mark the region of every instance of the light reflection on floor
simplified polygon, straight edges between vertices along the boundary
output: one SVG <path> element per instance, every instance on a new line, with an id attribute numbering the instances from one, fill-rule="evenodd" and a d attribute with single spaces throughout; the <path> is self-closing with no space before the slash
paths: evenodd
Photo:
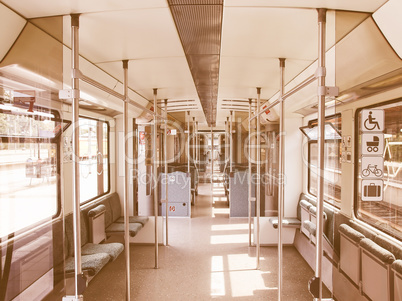
<path id="1" fill-rule="evenodd" d="M 133 256 L 132 262 L 134 274 L 131 289 L 135 300 L 180 300 L 209 300 L 213 299 L 226 300 L 277 300 L 277 249 L 273 247 L 261 247 L 260 270 L 256 270 L 256 248 L 248 246 L 248 218 L 229 218 L 229 210 L 226 198 L 220 193 L 216 196 L 222 199 L 213 203 L 211 192 L 211 183 L 202 183 L 199 188 L 196 205 L 192 207 L 192 218 L 172 218 L 169 222 L 169 247 L 159 247 L 160 266 L 158 270 L 154 269 L 153 246 L 133 246 L 130 250 Z M 313 273 L 294 248 L 284 248 L 284 256 L 288 258 L 284 262 L 284 300 L 311 300 L 311 296 L 307 291 L 307 283 Z M 116 261 L 109 263 L 106 269 L 113 268 L 107 273 L 100 273 L 91 282 L 84 297 L 86 301 L 106 300 L 104 296 L 111 293 L 109 288 L 113 286 L 113 293 L 111 298 L 107 300 L 124 300 L 124 256 L 120 256 Z M 111 278 L 117 280 L 109 285 L 105 285 Z"/>

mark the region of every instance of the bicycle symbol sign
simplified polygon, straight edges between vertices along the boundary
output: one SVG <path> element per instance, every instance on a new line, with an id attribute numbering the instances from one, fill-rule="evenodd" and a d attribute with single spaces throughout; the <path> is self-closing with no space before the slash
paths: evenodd
<path id="1" fill-rule="evenodd" d="M 383 174 L 383 158 L 381 157 L 362 157 L 361 166 L 361 172 L 362 178 L 382 178 Z"/>
<path id="2" fill-rule="evenodd" d="M 382 132 L 384 129 L 384 111 L 382 110 L 368 109 L 362 111 L 362 119 L 361 130 L 364 132 Z"/>

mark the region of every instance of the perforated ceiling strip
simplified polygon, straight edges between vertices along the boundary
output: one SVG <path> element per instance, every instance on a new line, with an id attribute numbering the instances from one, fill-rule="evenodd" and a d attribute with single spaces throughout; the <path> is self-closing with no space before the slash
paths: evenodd
<path id="1" fill-rule="evenodd" d="M 219 73 L 219 68 L 221 41 L 223 6 L 223 0 L 168 0 L 169 6 L 179 34 L 185 54 L 187 59 L 206 119 L 209 125 L 216 123 L 216 115 Z"/>

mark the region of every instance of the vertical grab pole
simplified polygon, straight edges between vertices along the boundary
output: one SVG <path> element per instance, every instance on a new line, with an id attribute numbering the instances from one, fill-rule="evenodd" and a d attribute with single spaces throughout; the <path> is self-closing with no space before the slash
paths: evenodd
<path id="1" fill-rule="evenodd" d="M 129 204 L 128 185 L 129 173 L 126 159 L 128 154 L 128 145 L 127 141 L 128 133 L 128 60 L 123 60 L 124 80 L 124 93 L 125 101 L 124 99 L 123 118 L 124 144 L 124 156 L 123 154 L 124 162 L 124 230 L 125 249 L 126 269 L 126 301 L 130 301 L 130 252 L 129 229 Z"/>
<path id="2" fill-rule="evenodd" d="M 214 167 L 214 141 L 213 132 L 212 121 L 211 124 L 211 128 L 210 126 L 211 136 L 211 190 L 213 190 L 213 183 Z"/>
<path id="3" fill-rule="evenodd" d="M 197 140 L 196 141 L 196 147 L 197 145 L 196 151 L 196 155 L 197 163 L 198 171 L 200 168 L 200 139 L 198 131 L 199 128 L 198 121 L 196 123 L 196 131 L 197 129 L 196 136 Z"/>
<path id="4" fill-rule="evenodd" d="M 249 131 L 248 138 L 249 136 L 248 143 L 248 228 L 249 242 L 249 246 L 250 248 L 252 244 L 251 237 L 251 200 L 252 196 L 251 192 L 252 184 L 251 178 L 252 174 L 251 169 L 251 118 L 250 120 L 252 113 L 252 100 L 250 97 L 249 102 Z"/>
<path id="5" fill-rule="evenodd" d="M 188 164 L 187 171 L 189 175 L 190 173 L 190 111 L 187 111 L 187 128 L 188 132 L 187 147 L 187 166 Z"/>
<path id="6" fill-rule="evenodd" d="M 226 169 L 227 150 L 227 123 L 225 120 L 225 147 L 224 152 L 225 150 L 224 157 L 225 167 Z"/>
<path id="7" fill-rule="evenodd" d="M 153 139 L 153 157 L 154 163 L 153 161 L 154 183 L 154 192 L 153 190 L 154 196 L 154 207 L 155 227 L 155 269 L 159 269 L 158 235 L 158 186 L 157 163 L 157 115 L 156 117 L 157 111 L 157 89 L 155 88 L 153 89 L 154 103 L 154 116 Z"/>
<path id="8" fill-rule="evenodd" d="M 229 117 L 227 117 L 227 121 L 225 123 L 225 131 L 226 135 L 225 144 L 226 144 L 225 149 L 225 154 L 226 166 L 228 169 L 228 167 L 230 163 L 230 156 L 229 158 L 230 150 L 229 152 L 230 144 L 229 126 Z"/>
<path id="9" fill-rule="evenodd" d="M 230 114 L 230 124 L 229 128 L 230 146 L 229 150 L 230 162 L 230 171 L 232 174 L 233 170 L 233 140 L 232 133 L 233 127 L 232 122 L 233 116 L 233 112 L 231 109 Z"/>
<path id="10" fill-rule="evenodd" d="M 319 130 L 318 137 L 318 168 L 317 173 L 318 177 L 317 198 L 317 218 L 316 251 L 316 263 L 315 276 L 318 282 L 318 300 L 322 300 L 322 267 L 323 245 L 323 205 L 324 183 L 324 161 L 325 117 L 325 94 L 323 90 L 325 91 L 325 55 L 326 33 L 326 9 L 320 8 L 318 11 L 318 55 L 318 66 L 319 70 L 318 83 L 318 126 Z"/>
<path id="11" fill-rule="evenodd" d="M 282 237 L 283 233 L 282 228 L 283 230 L 284 202 L 284 154 L 285 150 L 284 131 L 285 131 L 284 126 L 284 102 L 282 97 L 284 93 L 284 77 L 285 61 L 284 57 L 279 59 L 280 63 L 280 125 L 279 130 L 280 134 L 279 155 L 279 193 L 278 216 L 278 300 L 280 301 L 282 296 L 282 284 L 283 274 L 282 276 L 283 258 Z"/>
<path id="12" fill-rule="evenodd" d="M 73 219 L 74 225 L 73 224 L 74 235 L 74 247 L 75 285 L 75 300 L 82 300 L 82 295 L 81 294 L 83 277 L 82 270 L 81 244 L 80 227 L 81 223 L 80 218 L 80 181 L 79 172 L 80 174 L 79 165 L 79 100 L 80 96 L 78 72 L 79 70 L 79 15 L 75 14 L 71 15 L 72 37 L 72 80 L 73 100 L 72 98 L 73 105 L 72 116 L 74 127 L 73 134 L 73 142 L 72 149 L 74 156 L 73 188 L 74 193 L 73 204 Z"/>
<path id="13" fill-rule="evenodd" d="M 196 136 L 195 134 L 196 142 L 196 158 L 195 156 L 196 161 L 196 165 L 198 170 L 199 170 L 199 157 L 198 159 L 199 153 L 199 147 L 198 143 L 199 145 L 198 129 L 198 121 L 196 121 Z"/>
<path id="14" fill-rule="evenodd" d="M 257 107 L 256 111 L 257 115 L 257 128 L 256 132 L 257 136 L 257 174 L 256 181 L 257 179 L 256 200 L 256 236 L 255 240 L 256 244 L 256 269 L 260 269 L 260 201 L 261 203 L 260 196 L 261 185 L 260 176 L 260 163 L 261 159 L 260 136 L 260 113 L 259 115 L 261 104 L 260 105 L 261 88 L 257 86 Z"/>
<path id="15" fill-rule="evenodd" d="M 165 223 L 165 228 L 166 246 L 168 246 L 168 207 L 169 209 L 168 202 L 168 168 L 167 159 L 168 161 L 167 154 L 167 142 L 168 134 L 167 136 L 168 131 L 167 122 L 168 117 L 167 110 L 167 104 L 168 100 L 166 98 L 164 102 L 165 106 L 165 128 L 164 135 L 165 133 L 164 148 L 164 156 L 165 182 L 165 212 L 166 216 Z"/>
<path id="16" fill-rule="evenodd" d="M 196 125 L 195 118 L 194 116 L 193 118 L 193 131 L 192 136 L 193 136 L 191 140 L 192 140 L 192 160 L 194 167 L 195 165 L 196 151 L 195 146 L 196 142 L 196 138 L 195 134 L 196 132 L 196 128 L 195 123 Z"/>

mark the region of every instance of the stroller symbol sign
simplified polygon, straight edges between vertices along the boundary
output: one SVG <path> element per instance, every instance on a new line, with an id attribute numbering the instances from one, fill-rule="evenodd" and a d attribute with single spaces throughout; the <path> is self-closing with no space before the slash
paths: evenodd
<path id="1" fill-rule="evenodd" d="M 384 150 L 384 134 L 380 133 L 378 134 L 363 134 L 362 137 L 362 145 L 361 143 L 362 149 L 362 155 L 382 155 Z"/>

